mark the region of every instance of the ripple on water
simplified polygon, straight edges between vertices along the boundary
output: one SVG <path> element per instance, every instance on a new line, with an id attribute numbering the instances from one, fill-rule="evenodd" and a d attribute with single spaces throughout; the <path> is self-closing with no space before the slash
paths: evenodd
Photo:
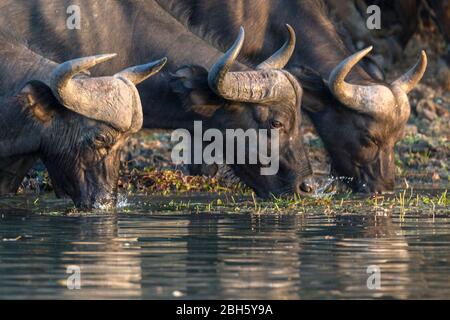
<path id="1" fill-rule="evenodd" d="M 447 298 L 450 293 L 450 216 L 443 214 L 434 217 L 416 212 L 404 216 L 367 214 L 325 215 L 321 213 L 291 214 L 244 214 L 176 212 L 172 214 L 152 212 L 107 214 L 100 215 L 56 216 L 35 214 L 24 208 L 19 210 L 0 207 L 0 298 L 130 298 L 237 299 L 380 298 Z M 67 268 L 71 266 L 79 266 L 81 271 L 81 290 L 67 290 Z M 381 289 L 371 291 L 367 285 L 368 266 L 379 266 L 381 273 Z"/>

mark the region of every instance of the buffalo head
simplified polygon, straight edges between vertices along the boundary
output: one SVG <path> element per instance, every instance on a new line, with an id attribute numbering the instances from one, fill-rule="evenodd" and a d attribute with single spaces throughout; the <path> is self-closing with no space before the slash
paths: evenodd
<path id="1" fill-rule="evenodd" d="M 114 206 L 116 202 L 119 167 L 119 154 L 127 138 L 142 127 L 142 108 L 139 95 L 135 86 L 160 70 L 165 63 L 166 59 L 127 69 L 112 76 L 91 78 L 87 74 L 87 70 L 114 57 L 113 53 L 68 61 L 56 67 L 47 83 L 31 80 L 18 95 L 22 105 L 32 111 L 34 126 L 39 128 L 39 154 L 48 170 L 58 196 L 69 195 L 79 209 L 88 209 L 98 206 Z"/>
<path id="2" fill-rule="evenodd" d="M 217 128 L 224 133 L 229 129 L 241 129 L 245 131 L 249 129 L 264 130 L 277 133 L 279 137 L 279 170 L 274 175 L 261 175 L 262 163 L 246 164 L 234 164 L 230 165 L 236 175 L 262 197 L 306 191 L 310 191 L 308 186 L 304 182 L 305 177 L 310 176 L 312 172 L 303 143 L 300 125 L 301 121 L 301 114 L 300 110 L 302 95 L 302 89 L 297 80 L 288 72 L 282 69 L 288 62 L 295 48 L 295 33 L 291 27 L 287 25 L 289 32 L 289 40 L 273 55 L 253 70 L 236 72 L 230 71 L 242 48 L 244 41 L 244 30 L 241 28 L 237 39 L 228 51 L 208 71 L 201 67 L 195 66 L 181 67 L 174 75 L 173 85 L 175 92 L 181 94 L 183 102 L 193 111 L 199 113 L 207 119 L 206 123 L 211 128 Z M 246 158 L 253 152 L 248 144 L 245 147 Z"/>
<path id="3" fill-rule="evenodd" d="M 314 121 L 331 157 L 333 164 L 334 174 L 340 177 L 346 177 L 345 181 L 357 192 L 374 193 L 393 191 L 395 183 L 395 158 L 394 151 L 395 145 L 403 136 L 404 129 L 410 114 L 410 105 L 407 95 L 418 83 L 423 76 L 427 65 L 427 56 L 423 51 L 420 59 L 409 71 L 393 82 L 375 81 L 367 76 L 363 77 L 353 78 L 349 81 L 345 80 L 352 70 L 373 48 L 368 48 L 350 56 L 335 67 L 327 80 L 323 80 L 315 71 L 304 68 L 293 68 L 292 70 L 304 84 L 305 91 L 309 94 L 305 105 Z"/>

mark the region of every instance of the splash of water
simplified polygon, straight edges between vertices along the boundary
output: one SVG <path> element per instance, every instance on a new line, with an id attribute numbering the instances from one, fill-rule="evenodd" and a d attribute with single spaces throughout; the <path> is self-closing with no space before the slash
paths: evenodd
<path id="1" fill-rule="evenodd" d="M 96 209 L 103 211 L 107 211 L 113 209 L 121 209 L 129 206 L 130 204 L 126 195 L 127 194 L 118 194 L 117 199 L 116 206 L 114 207 L 109 203 L 100 203 L 96 202 L 93 207 Z"/>
<path id="2" fill-rule="evenodd" d="M 331 196 L 333 196 L 338 193 L 337 187 L 337 183 L 340 182 L 345 183 L 349 183 L 354 179 L 350 177 L 341 176 L 343 177 L 326 176 L 328 177 L 322 181 L 315 180 L 315 184 L 314 189 L 315 191 L 313 195 L 314 198 L 323 198 Z"/>
<path id="3" fill-rule="evenodd" d="M 332 188 L 336 180 L 334 177 L 327 177 L 327 179 L 321 183 L 320 184 L 317 180 L 314 187 L 314 192 L 313 197 L 316 198 L 322 198 L 333 195 L 337 192 Z M 332 190 L 331 192 L 329 191 Z"/>
<path id="4" fill-rule="evenodd" d="M 118 196 L 117 203 L 116 207 L 119 208 L 124 208 L 130 206 L 130 204 L 128 200 L 128 198 L 126 194 L 119 194 Z"/>

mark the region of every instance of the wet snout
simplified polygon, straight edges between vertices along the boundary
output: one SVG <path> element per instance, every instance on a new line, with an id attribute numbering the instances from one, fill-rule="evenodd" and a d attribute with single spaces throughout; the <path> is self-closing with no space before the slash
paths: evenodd
<path id="1" fill-rule="evenodd" d="M 117 197 L 115 193 L 110 193 L 102 191 L 103 192 L 95 192 L 89 195 L 83 195 L 74 200 L 75 204 L 78 209 L 83 211 L 95 209 L 101 209 L 106 210 L 115 208 L 117 203 Z"/>
<path id="2" fill-rule="evenodd" d="M 394 185 L 395 185 L 394 181 L 392 181 L 374 180 L 366 181 L 362 180 L 364 181 L 359 181 L 354 189 L 357 193 L 372 194 L 383 194 L 390 193 L 394 191 Z"/>
<path id="3" fill-rule="evenodd" d="M 380 175 L 372 174 L 373 170 L 369 170 L 365 169 L 361 174 L 360 178 L 355 180 L 355 184 L 353 187 L 354 191 L 358 193 L 371 194 L 381 194 L 393 192 L 395 187 L 395 178 L 394 174 L 386 175 Z"/>
<path id="4" fill-rule="evenodd" d="M 281 174 L 286 176 L 286 180 L 291 181 L 293 188 L 294 193 L 301 195 L 311 195 L 315 190 L 315 184 L 313 177 L 313 171 L 309 161 L 309 159 L 303 146 L 300 150 L 291 149 L 287 152 L 284 159 L 280 161 Z"/>
<path id="5" fill-rule="evenodd" d="M 117 186 L 116 179 L 113 179 L 111 182 L 105 181 L 101 175 L 97 175 L 93 176 L 88 174 L 87 177 L 91 177 L 82 183 L 80 185 L 80 189 L 78 195 L 73 199 L 77 208 L 81 210 L 101 209 L 106 210 L 115 208 L 117 203 Z"/>
<path id="6" fill-rule="evenodd" d="M 309 178 L 299 182 L 297 188 L 297 193 L 302 194 L 310 194 L 314 193 L 315 189 L 314 187 L 314 183 L 312 178 Z"/>

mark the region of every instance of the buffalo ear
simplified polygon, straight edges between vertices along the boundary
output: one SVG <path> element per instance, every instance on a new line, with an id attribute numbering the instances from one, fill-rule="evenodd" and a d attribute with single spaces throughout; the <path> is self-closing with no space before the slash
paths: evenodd
<path id="1" fill-rule="evenodd" d="M 323 101 L 331 101 L 335 99 L 329 89 L 327 81 L 317 72 L 314 70 L 305 66 L 294 66 L 291 68 L 289 68 L 289 72 L 296 77 L 303 89 L 304 93 L 302 103 L 302 107 L 308 111 L 313 113 L 322 111 L 326 107 L 326 102 Z"/>
<path id="2" fill-rule="evenodd" d="M 54 96 L 50 88 L 45 84 L 39 81 L 31 81 L 25 85 L 19 94 L 20 101 L 22 102 L 23 107 L 28 108 L 36 119 L 42 123 L 46 123 L 50 122 L 53 118 L 56 111 L 56 107 L 60 105 L 58 101 Z"/>
<path id="3" fill-rule="evenodd" d="M 223 101 L 210 88 L 208 84 L 208 73 L 205 68 L 198 66 L 186 66 L 180 68 L 173 74 L 171 76 L 170 84 L 172 91 L 180 96 L 184 104 L 184 108 L 188 111 L 194 112 L 204 117 L 209 118 L 220 108 Z"/>
<path id="4" fill-rule="evenodd" d="M 374 58 L 370 56 L 366 56 L 362 61 L 363 66 L 366 72 L 373 78 L 380 81 L 384 81 L 386 80 L 386 76 L 384 71 L 378 62 Z"/>

